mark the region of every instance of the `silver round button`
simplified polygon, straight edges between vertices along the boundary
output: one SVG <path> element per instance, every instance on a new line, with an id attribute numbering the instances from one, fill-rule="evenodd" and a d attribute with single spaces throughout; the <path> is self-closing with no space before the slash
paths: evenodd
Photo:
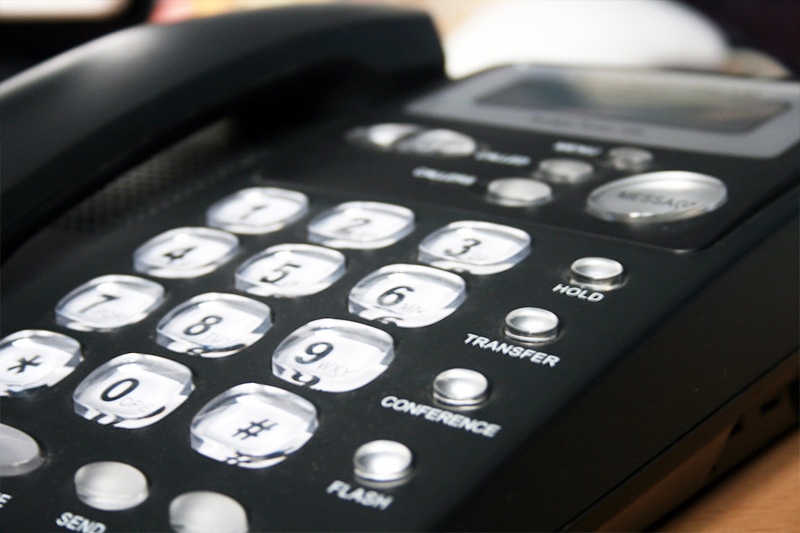
<path id="1" fill-rule="evenodd" d="M 209 491 L 196 491 L 182 494 L 172 501 L 169 508 L 170 522 L 171 527 L 178 533 L 246 533 L 248 529 L 247 515 L 243 507 L 234 499 L 223 494 Z"/>
<path id="2" fill-rule="evenodd" d="M 365 480 L 376 482 L 392 482 L 402 480 L 410 475 L 413 462 L 413 455 L 409 448 L 399 442 L 388 440 L 375 440 L 362 445 L 356 451 L 353 459 L 355 475 Z"/>
<path id="3" fill-rule="evenodd" d="M 624 272 L 624 267 L 618 262 L 612 259 L 600 257 L 584 257 L 573 262 L 570 268 L 572 281 L 577 284 L 600 290 L 605 290 L 617 287 L 622 283 Z"/>
<path id="4" fill-rule="evenodd" d="M 714 177 L 687 171 L 659 171 L 635 176 L 614 181 L 597 188 L 591 193 L 587 201 L 587 207 L 590 213 L 599 218 L 612 221 L 651 223 L 669 222 L 696 217 L 715 210 L 725 203 L 727 196 L 727 188 L 723 182 Z"/>
<path id="5" fill-rule="evenodd" d="M 432 129 L 416 133 L 400 140 L 392 147 L 396 152 L 418 155 L 428 155 L 446 157 L 462 157 L 471 156 L 478 148 L 477 142 L 471 137 L 456 131 L 445 129 Z"/>
<path id="6" fill-rule="evenodd" d="M 574 159 L 556 158 L 542 160 L 539 164 L 536 176 L 554 183 L 577 184 L 585 181 L 592 177 L 594 170 L 592 165 L 584 161 Z"/>
<path id="7" fill-rule="evenodd" d="M 108 511 L 119 511 L 132 508 L 143 502 L 148 497 L 148 487 L 147 480 L 143 473 L 134 467 L 124 463 L 108 461 L 89 463 L 82 467 L 75 473 L 74 480 L 76 493 L 79 499 L 86 504 L 97 509 Z"/>
<path id="8" fill-rule="evenodd" d="M 489 385 L 487 378 L 482 374 L 473 370 L 461 368 L 452 368 L 437 375 L 433 383 L 433 394 L 435 399 L 444 404 L 459 407 L 475 406 L 485 401 L 487 397 Z"/>
<path id="9" fill-rule="evenodd" d="M 43 463 L 40 448 L 36 441 L 25 432 L 4 424 L 0 424 L 0 477 L 8 477 L 26 474 L 35 470 Z"/>
<path id="10" fill-rule="evenodd" d="M 528 307 L 513 310 L 505 317 L 505 333 L 509 338 L 523 342 L 536 343 L 541 343 L 550 341 L 556 338 L 559 332 L 559 319 L 555 314 L 545 309 Z"/>
<path id="11" fill-rule="evenodd" d="M 524 207 L 543 204 L 549 202 L 552 198 L 552 190 L 550 186 L 542 182 L 526 178 L 512 177 L 496 179 L 490 182 L 487 188 L 487 200 L 492 203 L 510 207 Z"/>
<path id="12" fill-rule="evenodd" d="M 607 155 L 609 164 L 615 169 L 620 171 L 635 172 L 640 172 L 648 168 L 652 163 L 654 158 L 652 153 L 647 150 L 639 148 L 623 146 L 611 149 Z"/>
<path id="13" fill-rule="evenodd" d="M 384 150 L 390 150 L 395 143 L 401 139 L 422 130 L 421 126 L 413 124 L 401 123 L 382 123 L 356 128 L 347 133 L 346 138 L 349 141 L 366 147 Z"/>

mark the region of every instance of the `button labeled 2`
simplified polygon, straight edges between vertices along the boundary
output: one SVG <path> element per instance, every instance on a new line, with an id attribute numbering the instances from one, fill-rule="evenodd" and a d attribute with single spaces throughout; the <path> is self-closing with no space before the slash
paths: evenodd
<path id="1" fill-rule="evenodd" d="M 309 239 L 313 242 L 336 248 L 353 249 L 374 249 L 386 247 L 398 241 L 410 233 L 414 228 L 414 213 L 405 207 L 384 203 L 355 201 L 344 203 L 317 216 L 309 226 Z"/>

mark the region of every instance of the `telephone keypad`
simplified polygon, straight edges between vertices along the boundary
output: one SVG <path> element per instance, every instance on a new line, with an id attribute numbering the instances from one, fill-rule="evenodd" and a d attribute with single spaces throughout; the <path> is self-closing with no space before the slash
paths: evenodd
<path id="1" fill-rule="evenodd" d="M 25 330 L 9 335 L 0 342 L 0 396 L 7 396 L 44 386 L 52 386 L 71 373 L 82 361 L 80 344 L 75 340 L 65 335 L 45 330 Z"/>
<path id="2" fill-rule="evenodd" d="M 423 240 L 419 246 L 419 261 L 444 269 L 467 272 L 477 275 L 495 274 L 509 269 L 524 259 L 530 252 L 530 237 L 526 232 L 503 225 L 477 221 L 458 221 L 450 224 L 432 233 Z"/>
<path id="3" fill-rule="evenodd" d="M 227 197 L 212 205 L 207 212 L 207 221 L 210 226 L 241 234 L 264 234 L 279 230 L 301 217 L 308 211 L 308 198 L 302 193 L 279 188 L 265 187 L 254 187 L 242 190 Z"/>
<path id="4" fill-rule="evenodd" d="M 87 419 L 103 425 L 109 425 L 120 428 L 131 429 L 146 427 L 164 418 L 184 402 L 194 389 L 191 372 L 186 366 L 171 360 L 148 354 L 130 353 L 113 358 L 90 373 L 79 385 L 73 394 L 75 412 Z"/>
<path id="5" fill-rule="evenodd" d="M 192 298 L 166 314 L 157 327 L 157 342 L 172 351 L 205 357 L 224 357 L 238 352 L 260 339 L 272 326 L 270 307 L 263 303 L 240 295 L 218 293 L 206 293 Z"/>
<path id="6" fill-rule="evenodd" d="M 196 415 L 191 425 L 191 444 L 196 451 L 208 457 L 230 465 L 251 469 L 260 469 L 275 465 L 302 447 L 313 435 L 318 425 L 316 408 L 311 402 L 293 393 L 274 387 L 256 383 L 246 383 L 232 388 L 213 399 Z"/>
<path id="7" fill-rule="evenodd" d="M 138 277 L 123 275 L 109 275 L 96 278 L 76 288 L 59 301 L 55 309 L 57 322 L 71 329 L 82 331 L 105 331 L 136 323 L 142 320 L 161 304 L 164 298 L 164 288 L 158 283 Z"/>
<path id="8" fill-rule="evenodd" d="M 341 204 L 325 212 L 313 219 L 309 226 L 309 239 L 313 242 L 334 248 L 353 249 L 372 249 L 383 248 L 395 243 L 409 234 L 414 228 L 414 212 L 404 207 L 386 203 L 354 201 Z"/>
<path id="9" fill-rule="evenodd" d="M 307 244 L 284 244 L 271 247 L 246 261 L 236 272 L 236 288 L 255 295 L 293 298 L 318 293 L 334 283 L 344 274 L 346 259 L 342 253 L 336 250 Z"/>
<path id="10" fill-rule="evenodd" d="M 364 278 L 352 288 L 349 298 L 349 311 L 365 319 L 394 324 L 402 328 L 416 328 L 431 325 L 452 314 L 466 298 L 466 284 L 462 278 L 452 273 L 426 266 L 406 264 L 396 264 L 383 267 Z"/>
<path id="11" fill-rule="evenodd" d="M 276 349 L 271 360 L 274 375 L 291 383 L 327 392 L 344 392 L 356 389 L 368 384 L 384 372 L 394 359 L 394 341 L 391 335 L 377 328 L 354 322 L 335 319 L 319 319 L 306 324 L 289 335 Z"/>
<path id="12" fill-rule="evenodd" d="M 134 267 L 139 272 L 162 278 L 190 278 L 197 277 L 210 273 L 229 260 L 238 250 L 239 241 L 237 237 L 225 231 L 203 227 L 183 227 L 167 231 L 154 237 L 139 247 L 134 254 Z"/>

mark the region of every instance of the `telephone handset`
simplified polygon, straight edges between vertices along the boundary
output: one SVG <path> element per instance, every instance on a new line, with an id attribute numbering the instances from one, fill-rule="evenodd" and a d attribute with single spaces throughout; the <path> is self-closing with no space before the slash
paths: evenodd
<path id="1" fill-rule="evenodd" d="M 5 135 L 3 196 L 3 319 L 0 346 L 0 512 L 7 531 L 573 530 L 642 528 L 797 421 L 799 86 L 795 81 L 762 81 L 697 74 L 519 66 L 494 69 L 454 83 L 443 78 L 441 53 L 430 22 L 419 14 L 360 6 L 313 6 L 128 30 L 80 48 L 5 83 L 0 101 Z"/>

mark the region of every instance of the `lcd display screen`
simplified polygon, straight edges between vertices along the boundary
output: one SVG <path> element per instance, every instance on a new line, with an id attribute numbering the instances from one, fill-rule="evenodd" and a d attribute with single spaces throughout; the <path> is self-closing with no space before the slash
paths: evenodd
<path id="1" fill-rule="evenodd" d="M 595 77 L 580 83 L 553 78 L 523 79 L 478 99 L 479 106 L 487 104 L 520 110 L 553 112 L 574 118 L 587 117 L 654 125 L 672 126 L 688 129 L 732 133 L 751 131 L 791 106 L 788 102 L 764 99 L 744 93 L 740 94 L 709 91 L 697 86 L 644 83 L 616 78 Z"/>

